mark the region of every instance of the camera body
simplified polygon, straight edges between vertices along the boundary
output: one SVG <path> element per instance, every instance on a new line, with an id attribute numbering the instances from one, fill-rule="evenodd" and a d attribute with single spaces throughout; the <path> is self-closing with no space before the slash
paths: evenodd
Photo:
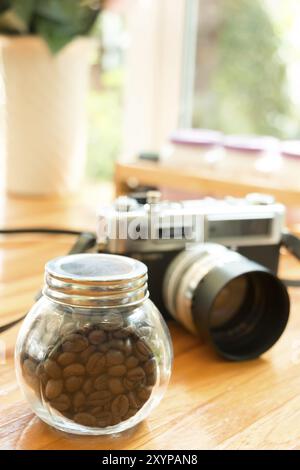
<path id="1" fill-rule="evenodd" d="M 277 274 L 282 233 L 285 223 L 285 207 L 281 204 L 274 201 L 272 197 L 258 194 L 251 194 L 241 199 L 230 197 L 220 200 L 209 198 L 198 200 L 189 200 L 177 202 L 161 201 L 159 193 L 151 190 L 147 195 L 147 200 L 145 204 L 138 203 L 135 199 L 128 197 L 119 197 L 114 204 L 101 210 L 98 217 L 97 234 L 97 239 L 99 251 L 130 256 L 139 259 L 147 265 L 149 276 L 148 282 L 152 298 L 160 310 L 165 316 L 169 315 L 163 296 L 162 284 L 168 269 L 173 260 L 181 252 L 199 244 L 213 243 L 222 245 L 265 267 L 274 274 Z"/>

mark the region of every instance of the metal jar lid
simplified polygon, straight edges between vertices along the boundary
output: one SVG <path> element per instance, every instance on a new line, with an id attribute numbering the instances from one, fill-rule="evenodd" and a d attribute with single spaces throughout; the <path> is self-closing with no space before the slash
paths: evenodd
<path id="1" fill-rule="evenodd" d="M 44 295 L 54 301 L 67 305 L 87 308 L 91 307 L 106 308 L 129 306 L 134 306 L 142 302 L 148 298 L 147 273 L 147 267 L 140 261 L 123 256 L 112 255 L 108 254 L 77 254 L 56 258 L 48 262 L 45 267 L 45 283 L 43 291 Z"/>

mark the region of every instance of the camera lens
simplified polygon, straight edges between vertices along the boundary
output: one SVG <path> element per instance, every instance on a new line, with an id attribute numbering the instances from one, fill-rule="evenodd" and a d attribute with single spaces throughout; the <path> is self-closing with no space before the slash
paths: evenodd
<path id="1" fill-rule="evenodd" d="M 245 300 L 246 295 L 248 288 L 247 280 L 243 277 L 238 277 L 230 282 L 220 291 L 215 300 L 211 311 L 210 318 L 210 322 L 211 328 L 219 328 L 223 326 L 237 315 L 241 308 Z"/>
<path id="2" fill-rule="evenodd" d="M 212 244 L 201 244 L 180 253 L 170 265 L 165 276 L 163 290 L 165 303 L 172 316 L 184 325 L 190 332 L 207 337 L 218 352 L 225 358 L 238 361 L 256 358 L 267 350 L 279 339 L 287 324 L 289 313 L 289 299 L 287 291 L 283 283 L 274 275 L 264 267 L 220 245 Z"/>

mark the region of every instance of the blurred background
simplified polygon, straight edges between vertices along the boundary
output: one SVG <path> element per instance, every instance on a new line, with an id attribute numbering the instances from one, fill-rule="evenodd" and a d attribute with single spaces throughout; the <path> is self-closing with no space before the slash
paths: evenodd
<path id="1" fill-rule="evenodd" d="M 266 188 L 268 192 L 293 190 L 295 194 L 299 191 L 298 176 L 300 165 L 300 90 L 298 85 L 300 72 L 300 6 L 297 0 L 201 0 L 80 0 L 76 1 L 4 0 L 0 2 L 2 124 L 1 128 L 2 172 L 9 193 L 46 194 L 75 191 L 83 174 L 86 181 L 113 181 L 116 162 L 137 162 L 137 156 L 171 166 L 196 169 L 207 178 L 212 173 L 235 183 L 237 168 L 246 184 L 251 183 L 254 189 Z M 94 45 L 89 52 L 81 52 L 78 57 L 87 57 L 90 69 L 89 84 L 83 95 L 84 84 L 73 85 L 81 71 L 66 56 L 82 35 L 91 37 Z M 43 59 L 31 53 L 28 44 L 19 44 L 29 38 L 47 43 L 48 52 L 43 51 Z M 50 172 L 54 174 L 58 167 L 72 175 L 67 182 L 62 175 L 55 177 L 60 183 L 61 191 L 50 182 Z M 46 167 L 48 180 L 35 189 L 35 183 Z M 22 183 L 26 177 L 30 183 L 31 191 Z M 45 149 L 49 144 L 52 148 L 48 158 Z M 63 70 L 68 71 L 68 78 L 63 79 Z M 29 71 L 29 56 L 32 63 Z"/>

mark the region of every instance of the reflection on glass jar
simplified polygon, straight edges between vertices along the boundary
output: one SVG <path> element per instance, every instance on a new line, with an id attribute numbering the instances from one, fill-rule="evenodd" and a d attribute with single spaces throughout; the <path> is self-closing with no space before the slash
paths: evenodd
<path id="1" fill-rule="evenodd" d="M 134 426 L 145 419 L 162 398 L 170 377 L 172 358 L 172 346 L 167 328 L 159 312 L 148 297 L 147 282 L 147 269 L 142 263 L 125 257 L 99 254 L 85 254 L 58 258 L 46 264 L 44 295 L 30 311 L 20 331 L 16 347 L 17 376 L 21 387 L 34 412 L 44 421 L 60 430 L 80 434 L 107 434 L 119 432 Z"/>

